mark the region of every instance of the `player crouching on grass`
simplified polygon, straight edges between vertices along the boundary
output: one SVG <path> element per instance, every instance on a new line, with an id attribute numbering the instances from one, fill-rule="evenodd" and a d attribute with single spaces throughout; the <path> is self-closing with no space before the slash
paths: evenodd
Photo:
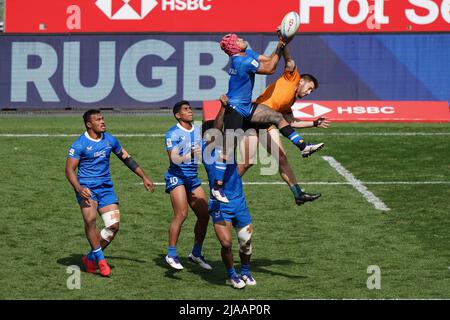
<path id="1" fill-rule="evenodd" d="M 84 221 L 86 235 L 91 247 L 91 251 L 81 259 L 88 273 L 96 273 L 97 264 L 101 275 L 105 277 L 111 275 L 111 270 L 107 263 L 102 251 L 109 245 L 119 230 L 120 216 L 118 199 L 115 193 L 110 172 L 110 157 L 111 151 L 130 169 L 142 179 L 145 188 L 150 192 L 154 192 L 154 184 L 145 174 L 143 170 L 120 144 L 116 137 L 106 132 L 104 117 L 99 110 L 89 110 L 84 113 L 83 117 L 86 128 L 86 132 L 79 137 L 70 147 L 67 156 L 65 172 L 67 178 L 75 191 L 77 200 L 80 206 Z M 104 222 L 104 227 L 99 233 L 96 227 L 96 217 L 98 211 Z M 77 175 L 74 173 L 78 169 Z"/>

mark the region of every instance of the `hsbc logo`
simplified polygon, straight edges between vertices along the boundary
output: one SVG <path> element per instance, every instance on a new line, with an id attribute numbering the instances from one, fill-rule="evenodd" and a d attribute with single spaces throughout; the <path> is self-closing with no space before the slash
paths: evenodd
<path id="1" fill-rule="evenodd" d="M 392 106 L 349 106 L 345 107 L 341 106 L 337 106 L 337 113 L 340 114 L 348 113 L 349 114 L 394 114 L 396 109 Z"/>
<path id="2" fill-rule="evenodd" d="M 155 0 L 97 0 L 95 4 L 104 14 L 112 20 L 142 20 L 157 6 L 158 2 Z"/>
<path id="3" fill-rule="evenodd" d="M 374 105 L 348 105 L 336 104 L 332 101 L 330 101 L 330 104 L 334 104 L 329 108 L 324 106 L 316 103 L 298 102 L 291 107 L 294 118 L 303 119 L 310 119 L 317 118 L 332 112 L 335 114 L 340 115 L 349 114 L 347 115 L 356 114 L 354 115 L 369 114 L 367 115 L 374 114 L 391 115 L 396 113 L 395 106 L 383 105 L 378 106 Z"/>
<path id="4" fill-rule="evenodd" d="M 331 109 L 323 106 L 319 104 L 313 103 L 303 103 L 297 102 L 299 103 L 293 103 L 295 104 L 291 107 L 294 119 L 295 118 L 316 118 L 324 115 L 334 110 Z"/>
<path id="5" fill-rule="evenodd" d="M 106 16 L 112 20 L 142 20 L 158 5 L 158 1 L 154 0 L 97 0 L 95 4 Z M 195 11 L 199 10 L 204 11 L 209 11 L 212 7 L 212 0 L 161 0 L 161 11 Z"/>

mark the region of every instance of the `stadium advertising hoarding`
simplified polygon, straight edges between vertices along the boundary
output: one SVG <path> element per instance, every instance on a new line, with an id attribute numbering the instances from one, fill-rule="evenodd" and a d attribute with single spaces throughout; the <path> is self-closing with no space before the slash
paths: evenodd
<path id="1" fill-rule="evenodd" d="M 200 107 L 205 100 L 215 100 L 227 91 L 229 57 L 221 51 L 218 42 L 223 35 L 195 35 L 177 34 L 155 35 L 79 35 L 2 35 L 0 39 L 0 109 L 54 109 L 99 107 L 121 109 L 141 109 L 169 107 L 181 99 L 189 100 L 194 107 Z M 297 61 L 301 73 L 311 73 L 320 80 L 320 87 L 308 99 L 318 100 L 365 101 L 389 100 L 424 101 L 450 101 L 450 91 L 447 73 L 439 70 L 450 70 L 450 62 L 447 58 L 450 54 L 450 34 L 434 35 L 326 35 L 299 35 L 290 43 L 292 57 Z M 269 55 L 276 46 L 275 35 L 242 34 L 257 52 Z M 275 74 L 270 76 L 257 75 L 253 92 L 255 98 L 268 84 L 279 76 L 283 68 L 281 64 Z"/>
<path id="2" fill-rule="evenodd" d="M 246 32 L 273 32 L 288 11 L 299 11 L 301 24 L 300 32 L 413 32 L 450 31 L 450 0 L 276 0 L 251 0 L 247 1 L 233 0 L 60 0 L 42 0 L 38 1 L 18 0 L 7 0 L 6 5 L 6 32 L 17 33 L 30 33 L 34 32 L 51 33 L 84 32 Z"/>
<path id="3" fill-rule="evenodd" d="M 300 100 L 295 102 L 291 109 L 294 117 L 299 120 L 314 120 L 322 116 L 335 122 L 450 122 L 450 111 L 448 101 L 302 101 Z M 203 105 L 203 116 L 205 120 L 213 120 L 217 114 L 220 108 L 220 102 L 216 101 L 205 101 Z"/>

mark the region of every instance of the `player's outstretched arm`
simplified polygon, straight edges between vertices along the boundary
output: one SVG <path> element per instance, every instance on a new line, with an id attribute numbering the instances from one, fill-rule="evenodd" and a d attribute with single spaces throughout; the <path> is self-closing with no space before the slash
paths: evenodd
<path id="1" fill-rule="evenodd" d="M 285 114 L 284 117 L 289 123 L 293 128 L 297 128 L 302 129 L 315 127 L 324 128 L 328 128 L 331 123 L 331 121 L 323 117 L 317 119 L 313 121 L 307 121 L 299 120 L 295 119 L 292 115 L 292 113 L 288 114 Z"/>
<path id="2" fill-rule="evenodd" d="M 221 103 L 221 107 L 214 121 L 214 128 L 219 129 L 221 132 L 224 124 L 224 116 L 228 102 L 228 98 L 226 95 L 222 95 L 219 99 Z"/>
<path id="3" fill-rule="evenodd" d="M 142 179 L 144 186 L 148 191 L 153 192 L 154 192 L 155 189 L 154 184 L 151 179 L 149 179 L 146 175 L 144 171 L 134 159 L 128 153 L 124 148 L 120 148 L 122 149 L 116 155 L 127 167 Z"/>
<path id="4" fill-rule="evenodd" d="M 260 55 L 258 59 L 260 63 L 260 65 L 256 73 L 259 74 L 267 74 L 269 75 L 274 73 L 275 71 L 283 51 L 286 44 L 286 43 L 281 40 L 279 40 L 277 46 L 277 47 L 274 52 L 268 57 L 261 55 Z"/>

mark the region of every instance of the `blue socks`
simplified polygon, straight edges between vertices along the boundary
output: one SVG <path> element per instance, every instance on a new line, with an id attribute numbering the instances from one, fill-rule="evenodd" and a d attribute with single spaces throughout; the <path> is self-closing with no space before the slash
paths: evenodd
<path id="1" fill-rule="evenodd" d="M 92 250 L 88 253 L 87 258 L 89 260 L 96 260 L 97 262 L 105 259 L 104 255 L 101 247 L 97 247 L 99 248 Z"/>
<path id="2" fill-rule="evenodd" d="M 242 265 L 241 268 L 241 275 L 249 275 L 250 273 L 250 266 L 248 265 Z"/>
<path id="3" fill-rule="evenodd" d="M 93 261 L 91 260 L 95 260 L 94 253 L 93 255 L 93 250 L 91 250 L 87 255 L 87 259 Z"/>
<path id="4" fill-rule="evenodd" d="M 177 246 L 169 246 L 168 249 L 168 255 L 169 257 L 173 257 L 177 256 L 176 247 Z"/>
<path id="5" fill-rule="evenodd" d="M 196 257 L 200 257 L 201 255 L 202 245 L 200 244 L 194 244 L 192 251 L 192 254 Z"/>
<path id="6" fill-rule="evenodd" d="M 236 271 L 234 267 L 230 267 L 232 268 L 227 268 L 226 270 L 229 278 L 236 277 L 237 275 Z"/>

